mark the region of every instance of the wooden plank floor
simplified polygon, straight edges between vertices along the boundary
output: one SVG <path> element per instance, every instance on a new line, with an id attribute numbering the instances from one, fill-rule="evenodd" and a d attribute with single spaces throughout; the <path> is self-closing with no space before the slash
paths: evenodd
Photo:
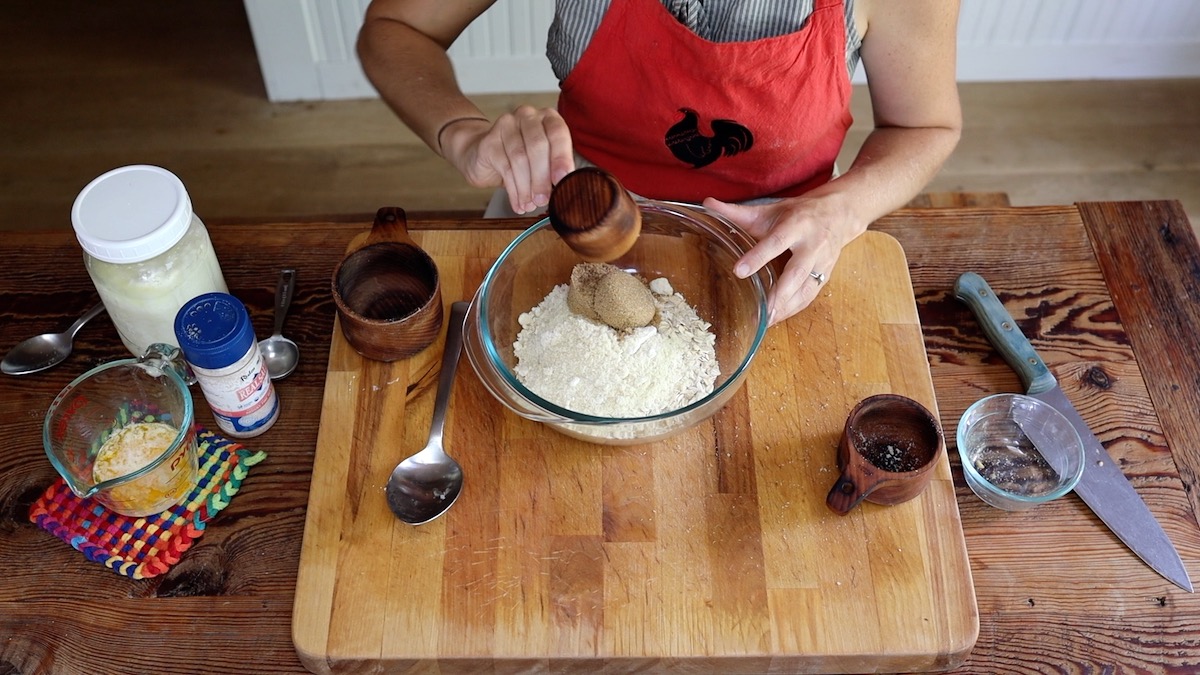
<path id="1" fill-rule="evenodd" d="M 143 162 L 163 165 L 179 174 L 191 192 L 197 212 L 208 221 L 242 216 L 271 218 L 344 212 L 369 213 L 386 204 L 414 210 L 481 210 L 490 191 L 468 188 L 458 175 L 411 135 L 378 100 L 273 104 L 267 100 L 241 0 L 161 4 L 145 0 L 40 0 L 0 3 L 0 219 L 0 228 L 69 228 L 69 210 L 75 195 L 90 179 L 114 166 Z M 1200 215 L 1200 80 L 977 84 L 961 85 L 967 127 L 958 151 L 929 187 L 930 191 L 1007 192 L 1013 204 L 1054 204 L 1085 200 L 1172 198 L 1181 200 L 1195 223 Z M 858 88 L 853 105 L 856 119 L 840 163 L 846 167 L 869 128 L 870 109 L 865 90 Z M 482 108 L 493 115 L 522 101 L 551 104 L 553 94 L 479 97 Z"/>

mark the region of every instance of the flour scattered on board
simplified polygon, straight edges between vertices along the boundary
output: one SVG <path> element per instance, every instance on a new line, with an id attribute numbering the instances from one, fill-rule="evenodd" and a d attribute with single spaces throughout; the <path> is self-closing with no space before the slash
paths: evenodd
<path id="1" fill-rule="evenodd" d="M 681 294 L 675 292 L 666 279 L 656 279 L 649 284 L 657 310 L 657 319 L 648 326 L 618 331 L 604 323 L 575 314 L 567 305 L 568 285 L 558 285 L 537 305 L 517 319 L 522 327 L 513 346 L 517 362 L 515 373 L 523 384 L 542 398 L 573 411 L 596 416 L 626 418 L 653 415 L 678 409 L 700 399 L 712 392 L 719 372 L 711 326 L 700 318 Z"/>

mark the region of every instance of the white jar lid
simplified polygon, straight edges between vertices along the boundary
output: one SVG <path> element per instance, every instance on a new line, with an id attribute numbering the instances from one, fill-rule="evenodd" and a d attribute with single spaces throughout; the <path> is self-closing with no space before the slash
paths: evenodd
<path id="1" fill-rule="evenodd" d="M 128 263 L 146 260 L 165 252 L 182 238 L 191 223 L 192 209 L 189 196 L 181 180 L 172 173 L 160 167 L 148 165 L 133 165 L 114 169 L 93 180 L 77 196 L 72 209 L 72 221 L 78 240 L 85 251 L 95 258 L 114 263 Z"/>

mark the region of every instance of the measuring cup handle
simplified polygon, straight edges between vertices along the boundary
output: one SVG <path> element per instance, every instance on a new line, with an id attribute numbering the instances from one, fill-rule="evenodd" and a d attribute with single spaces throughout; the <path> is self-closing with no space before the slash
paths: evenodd
<path id="1" fill-rule="evenodd" d="M 142 363 L 162 371 L 172 371 L 182 379 L 189 386 L 196 383 L 197 379 L 186 360 L 181 350 L 173 345 L 162 343 L 154 343 L 148 347 L 141 357 L 137 359 L 139 363 Z"/>
<path id="2" fill-rule="evenodd" d="M 377 212 L 370 232 L 363 246 L 384 242 L 399 242 L 416 246 L 415 242 L 408 233 L 406 215 L 403 209 L 399 207 L 381 207 Z"/>
<path id="3" fill-rule="evenodd" d="M 878 480 L 868 479 L 860 475 L 856 476 L 849 465 L 841 474 L 827 495 L 826 503 L 829 508 L 840 515 L 845 515 L 861 503 L 879 484 Z"/>
<path id="4" fill-rule="evenodd" d="M 296 279 L 296 270 L 288 268 L 281 271 L 277 286 L 274 325 L 274 335 L 281 334 L 285 318 L 293 298 Z"/>

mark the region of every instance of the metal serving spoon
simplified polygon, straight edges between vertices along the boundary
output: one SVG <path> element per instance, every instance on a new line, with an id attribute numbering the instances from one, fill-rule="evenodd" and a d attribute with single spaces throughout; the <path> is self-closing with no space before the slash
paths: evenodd
<path id="1" fill-rule="evenodd" d="M 39 372 L 50 368 L 62 362 L 71 354 L 73 347 L 73 338 L 87 322 L 105 311 L 104 303 L 99 303 L 90 309 L 62 333 L 47 333 L 27 339 L 12 348 L 0 363 L 0 371 L 9 375 L 21 375 Z"/>
<path id="2" fill-rule="evenodd" d="M 413 525 L 420 525 L 436 519 L 452 506 L 461 493 L 464 475 L 459 464 L 444 451 L 442 443 L 444 420 L 461 350 L 463 324 L 469 303 L 459 300 L 452 305 L 428 443 L 421 451 L 407 458 L 395 467 L 387 483 L 386 492 L 389 507 L 400 520 Z"/>
<path id="3" fill-rule="evenodd" d="M 295 342 L 285 337 L 281 333 L 285 318 L 293 297 L 296 273 L 294 269 L 285 269 L 281 271 L 277 286 L 274 331 L 271 336 L 259 342 L 259 348 L 267 367 L 270 378 L 276 380 L 286 377 L 294 371 L 299 361 L 299 349 Z"/>

